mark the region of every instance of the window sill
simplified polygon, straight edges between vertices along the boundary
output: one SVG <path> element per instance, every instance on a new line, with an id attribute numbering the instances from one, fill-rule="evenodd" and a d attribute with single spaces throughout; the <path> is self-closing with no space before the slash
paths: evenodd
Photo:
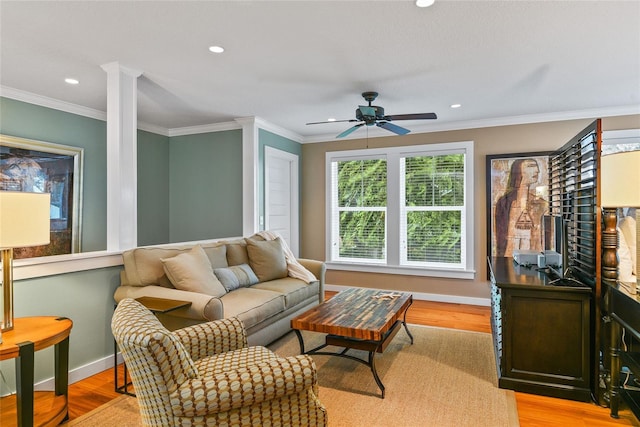
<path id="1" fill-rule="evenodd" d="M 92 252 L 34 258 L 13 260 L 13 279 L 17 280 L 41 277 L 89 270 L 109 267 L 118 266 L 123 264 L 122 256 L 120 252 L 116 252 L 99 251 L 97 252 Z"/>
<path id="2" fill-rule="evenodd" d="M 472 280 L 475 278 L 475 270 L 438 269 L 417 267 L 399 266 L 395 267 L 393 266 L 373 264 L 359 264 L 331 262 L 326 262 L 327 270 L 351 271 L 400 275 L 406 275 L 432 277 L 449 278 Z"/>

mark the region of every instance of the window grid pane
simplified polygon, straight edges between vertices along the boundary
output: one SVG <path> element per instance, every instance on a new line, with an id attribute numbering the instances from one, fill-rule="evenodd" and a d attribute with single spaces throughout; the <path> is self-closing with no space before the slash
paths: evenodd
<path id="1" fill-rule="evenodd" d="M 462 231 L 464 227 L 464 154 L 447 154 L 435 156 L 416 156 L 403 158 L 401 162 L 402 185 L 401 194 L 401 234 L 403 241 L 401 247 L 401 264 L 429 266 L 461 266 L 463 262 L 462 239 Z"/>
<path id="2" fill-rule="evenodd" d="M 450 263 L 457 264 L 461 262 L 461 211 L 437 211 L 422 210 L 407 212 L 407 262 Z"/>
<path id="3" fill-rule="evenodd" d="M 332 234 L 334 238 L 332 255 L 334 259 L 345 261 L 386 263 L 386 215 L 387 193 L 387 163 L 385 159 L 364 159 L 334 162 L 332 169 L 334 188 L 336 196 L 334 214 L 332 221 Z"/>

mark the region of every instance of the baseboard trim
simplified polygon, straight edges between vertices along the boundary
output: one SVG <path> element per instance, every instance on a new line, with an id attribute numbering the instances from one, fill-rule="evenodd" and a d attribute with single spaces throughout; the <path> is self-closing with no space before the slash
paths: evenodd
<path id="1" fill-rule="evenodd" d="M 484 306 L 490 306 L 490 298 L 484 298 L 470 297 L 454 295 L 436 294 L 416 292 L 412 292 L 413 298 L 417 300 L 421 300 L 438 302 Z M 350 288 L 351 286 L 325 284 L 325 290 L 334 291 L 338 292 Z M 398 289 L 390 290 L 392 289 L 380 289 L 383 291 L 398 291 Z"/>
<path id="2" fill-rule="evenodd" d="M 110 355 L 69 371 L 69 384 L 72 384 L 104 371 L 108 369 L 112 369 L 114 365 L 114 359 L 113 355 Z M 37 383 L 34 386 L 34 391 L 51 391 L 55 390 L 55 378 L 51 378 Z M 122 357 L 118 352 L 118 363 L 122 363 Z"/>

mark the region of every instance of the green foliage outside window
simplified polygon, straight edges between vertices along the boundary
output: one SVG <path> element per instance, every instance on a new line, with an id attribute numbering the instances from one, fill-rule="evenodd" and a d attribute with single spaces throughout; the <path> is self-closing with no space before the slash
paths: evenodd
<path id="1" fill-rule="evenodd" d="M 343 161 L 338 163 L 338 202 L 339 208 L 349 208 L 354 210 L 341 210 L 339 227 L 340 243 L 340 257 L 370 259 L 385 259 L 385 211 L 387 199 L 387 162 L 381 159 L 368 160 Z"/>

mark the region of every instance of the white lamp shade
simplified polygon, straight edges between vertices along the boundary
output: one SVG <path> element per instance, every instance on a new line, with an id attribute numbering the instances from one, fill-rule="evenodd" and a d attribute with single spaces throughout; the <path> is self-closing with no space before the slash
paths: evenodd
<path id="1" fill-rule="evenodd" d="M 601 178 L 600 182 L 601 186 L 601 207 L 640 207 L 640 151 L 632 151 L 630 152 L 622 152 L 601 157 L 601 170 L 600 174 Z"/>
<path id="2" fill-rule="evenodd" d="M 0 191 L 0 248 L 15 248 L 50 244 L 50 193 L 35 193 L 4 191 Z"/>

